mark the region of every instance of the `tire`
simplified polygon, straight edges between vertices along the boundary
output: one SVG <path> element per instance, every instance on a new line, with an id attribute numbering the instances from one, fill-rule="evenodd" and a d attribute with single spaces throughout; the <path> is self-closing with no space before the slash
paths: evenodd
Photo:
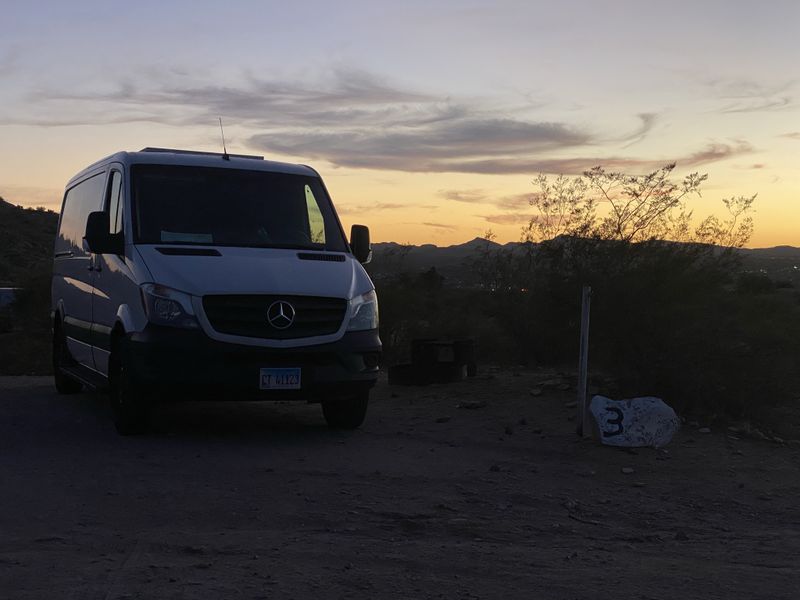
<path id="1" fill-rule="evenodd" d="M 109 364 L 109 388 L 114 418 L 114 424 L 118 433 L 123 436 L 144 434 L 148 429 L 150 413 L 149 405 L 140 387 L 136 384 L 129 367 L 124 339 L 119 339 L 113 346 L 112 353 Z"/>
<path id="2" fill-rule="evenodd" d="M 340 399 L 327 401 L 322 403 L 323 414 L 328 425 L 332 429 L 338 429 L 351 430 L 356 429 L 362 425 L 365 419 L 369 400 L 369 391 L 363 391 L 350 398 Z"/>
<path id="3" fill-rule="evenodd" d="M 61 327 L 57 325 L 54 330 L 52 355 L 53 363 L 53 370 L 55 387 L 58 393 L 64 395 L 74 394 L 80 392 L 83 386 L 80 382 L 70 377 L 63 370 L 64 367 L 76 364 L 69 352 L 66 341 L 66 336 Z"/>

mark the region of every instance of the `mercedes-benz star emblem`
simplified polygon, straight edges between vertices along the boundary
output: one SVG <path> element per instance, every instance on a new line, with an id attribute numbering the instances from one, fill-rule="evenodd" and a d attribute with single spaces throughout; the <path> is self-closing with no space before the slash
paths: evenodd
<path id="1" fill-rule="evenodd" d="M 293 324 L 295 316 L 295 309 L 291 304 L 285 301 L 274 301 L 269 307 L 267 313 L 267 319 L 270 324 L 273 327 L 280 330 L 286 329 Z"/>

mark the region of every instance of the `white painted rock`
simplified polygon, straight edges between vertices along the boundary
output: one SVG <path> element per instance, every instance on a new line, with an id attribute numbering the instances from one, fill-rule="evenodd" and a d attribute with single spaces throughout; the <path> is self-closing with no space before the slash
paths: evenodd
<path id="1" fill-rule="evenodd" d="M 624 447 L 651 447 L 658 448 L 667 445 L 680 427 L 680 421 L 673 409 L 657 397 L 642 397 L 624 400 L 614 400 L 598 395 L 592 397 L 589 409 L 595 424 L 595 432 L 601 443 L 605 445 Z"/>

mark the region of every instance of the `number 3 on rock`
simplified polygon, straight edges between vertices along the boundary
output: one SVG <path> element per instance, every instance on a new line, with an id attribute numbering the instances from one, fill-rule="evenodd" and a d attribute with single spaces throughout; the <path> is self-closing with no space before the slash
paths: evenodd
<path id="1" fill-rule="evenodd" d="M 603 437 L 612 437 L 623 434 L 624 429 L 622 423 L 623 423 L 624 417 L 622 411 L 618 408 L 609 406 L 605 408 L 607 411 L 616 415 L 616 419 L 606 419 L 607 423 L 610 425 L 616 426 L 616 430 L 612 431 L 604 430 L 602 433 Z"/>

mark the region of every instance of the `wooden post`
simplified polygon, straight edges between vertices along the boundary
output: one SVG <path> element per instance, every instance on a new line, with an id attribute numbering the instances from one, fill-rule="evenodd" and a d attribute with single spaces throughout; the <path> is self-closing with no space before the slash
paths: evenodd
<path id="1" fill-rule="evenodd" d="M 591 430 L 587 396 L 588 386 L 588 348 L 590 319 L 591 287 L 584 285 L 582 289 L 580 343 L 578 371 L 578 375 L 577 422 L 579 430 L 584 438 L 591 437 Z"/>

